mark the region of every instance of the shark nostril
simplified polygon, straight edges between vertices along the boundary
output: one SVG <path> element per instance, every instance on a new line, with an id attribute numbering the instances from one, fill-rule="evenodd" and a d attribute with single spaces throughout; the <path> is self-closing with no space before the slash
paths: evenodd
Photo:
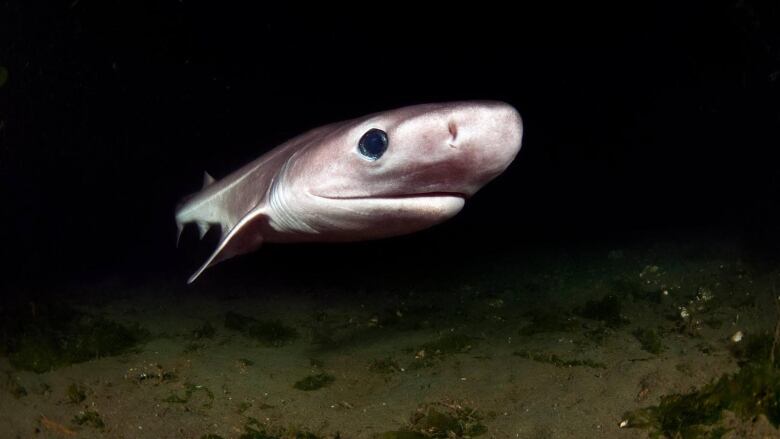
<path id="1" fill-rule="evenodd" d="M 451 122 L 448 123 L 448 129 L 450 133 L 451 137 L 450 143 L 451 142 L 452 143 L 456 141 L 458 133 L 457 127 L 455 123 L 451 121 Z"/>

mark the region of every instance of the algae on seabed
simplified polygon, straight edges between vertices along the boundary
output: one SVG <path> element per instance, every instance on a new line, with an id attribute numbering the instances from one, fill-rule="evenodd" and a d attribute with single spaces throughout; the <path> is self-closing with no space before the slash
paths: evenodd
<path id="1" fill-rule="evenodd" d="M 2 347 L 0 351 L 7 354 L 12 365 L 18 369 L 41 373 L 72 364 L 86 361 L 101 357 L 117 355 L 130 351 L 148 338 L 149 334 L 137 325 L 127 326 L 107 319 L 101 316 L 90 315 L 76 310 L 65 304 L 59 303 L 39 303 L 32 306 L 26 304 L 15 307 L 6 308 L 0 317 L 0 333 L 2 333 Z"/>
<path id="2" fill-rule="evenodd" d="M 298 333 L 295 329 L 285 325 L 280 321 L 276 320 L 270 321 L 265 321 L 256 319 L 232 312 L 227 312 L 225 319 L 225 328 L 232 329 L 241 332 L 246 336 L 258 340 L 264 345 L 271 347 L 280 347 L 290 342 L 298 337 Z"/>
<path id="3" fill-rule="evenodd" d="M 308 376 L 294 383 L 293 387 L 299 390 L 308 391 L 318 390 L 331 384 L 335 381 L 335 377 L 329 374 L 323 373 Z"/>

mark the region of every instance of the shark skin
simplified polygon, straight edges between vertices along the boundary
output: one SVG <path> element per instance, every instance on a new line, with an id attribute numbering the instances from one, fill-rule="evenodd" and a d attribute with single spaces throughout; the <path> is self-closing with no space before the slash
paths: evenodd
<path id="1" fill-rule="evenodd" d="M 218 181 L 205 174 L 203 189 L 182 200 L 175 213 L 179 235 L 185 224 L 196 223 L 202 236 L 212 227 L 220 227 L 221 239 L 210 257 L 189 279 L 190 284 L 209 267 L 226 259 L 255 250 L 264 243 L 361 241 L 402 235 L 425 229 L 453 217 L 463 208 L 465 200 L 506 169 L 519 152 L 523 133 L 522 117 L 511 105 L 496 101 L 464 101 L 416 105 L 378 113 L 313 129 L 284 143 Z"/>

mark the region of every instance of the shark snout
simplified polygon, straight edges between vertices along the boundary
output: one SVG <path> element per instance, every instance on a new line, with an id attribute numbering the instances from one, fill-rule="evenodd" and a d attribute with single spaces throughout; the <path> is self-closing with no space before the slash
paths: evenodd
<path id="1" fill-rule="evenodd" d="M 517 110 L 510 105 L 502 102 L 471 102 L 453 108 L 446 121 L 446 128 L 449 135 L 446 141 L 448 147 L 456 150 L 458 167 L 471 177 L 469 188 L 466 192 L 470 194 L 505 170 L 512 162 L 520 150 L 523 132 L 522 120 Z"/>
<path id="2" fill-rule="evenodd" d="M 466 103 L 453 109 L 446 120 L 446 128 L 449 135 L 448 142 L 455 146 L 461 146 L 472 142 L 475 147 L 482 147 L 499 148 L 507 151 L 510 155 L 515 154 L 519 151 L 523 128 L 522 120 L 517 110 L 511 105 L 502 102 Z"/>
<path id="3" fill-rule="evenodd" d="M 447 127 L 450 137 L 448 142 L 449 146 L 453 148 L 457 148 L 457 142 L 458 128 L 457 124 L 454 120 L 450 120 L 447 125 Z"/>

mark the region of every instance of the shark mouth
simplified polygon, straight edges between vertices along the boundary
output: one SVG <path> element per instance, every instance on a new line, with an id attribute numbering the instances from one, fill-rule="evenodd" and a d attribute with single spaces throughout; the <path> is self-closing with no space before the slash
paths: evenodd
<path id="1" fill-rule="evenodd" d="M 325 196 L 314 194 L 313 195 L 322 198 L 337 200 L 359 200 L 382 199 L 399 199 L 422 198 L 435 198 L 450 197 L 466 199 L 470 197 L 468 194 L 461 192 L 456 192 L 440 191 L 438 192 L 428 192 L 408 194 L 381 194 L 366 196 Z"/>

